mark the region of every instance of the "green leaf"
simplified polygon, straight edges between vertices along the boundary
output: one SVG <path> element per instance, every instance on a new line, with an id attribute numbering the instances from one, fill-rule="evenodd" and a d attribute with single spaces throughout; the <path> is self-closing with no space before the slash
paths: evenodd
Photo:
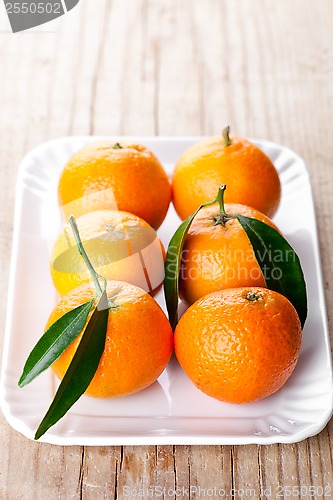
<path id="1" fill-rule="evenodd" d="M 276 230 L 270 226 L 258 220 L 240 215 L 235 215 L 246 233 L 254 250 L 255 256 L 262 271 L 268 288 L 278 292 L 287 297 L 294 306 L 298 314 L 303 328 L 307 315 L 307 299 L 306 286 L 299 258 L 293 249 L 281 234 Z"/>
<path id="2" fill-rule="evenodd" d="M 104 282 L 104 289 L 97 305 L 85 329 L 79 345 L 71 362 L 48 410 L 37 430 L 35 436 L 36 440 L 40 438 L 47 430 L 66 414 L 66 413 L 85 391 L 89 385 L 98 367 L 104 348 L 107 329 L 109 309 L 106 291 L 106 282 Z"/>
<path id="3" fill-rule="evenodd" d="M 183 221 L 172 237 L 169 243 L 166 257 L 165 266 L 164 293 L 170 323 L 174 331 L 178 321 L 178 299 L 179 277 L 182 251 L 185 239 L 193 220 L 197 214 L 203 207 L 214 204 L 218 199 L 214 199 L 201 205 L 193 214 Z"/>
<path id="4" fill-rule="evenodd" d="M 29 383 L 50 366 L 65 350 L 81 332 L 86 322 L 90 310 L 93 304 L 94 299 L 66 313 L 48 328 L 44 334 L 37 343 L 31 352 L 26 362 L 18 384 L 22 388 Z"/>

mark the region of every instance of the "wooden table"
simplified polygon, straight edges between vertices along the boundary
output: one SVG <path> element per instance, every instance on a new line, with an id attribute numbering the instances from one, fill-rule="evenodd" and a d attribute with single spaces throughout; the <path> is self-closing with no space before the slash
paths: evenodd
<path id="1" fill-rule="evenodd" d="M 303 156 L 310 171 L 317 212 L 328 314 L 332 322 L 333 242 L 332 110 L 333 106 L 333 4 L 331 0 L 281 0 L 277 2 L 266 0 L 83 0 L 70 13 L 49 24 L 21 34 L 12 35 L 2 6 L 0 10 L 0 126 L 1 212 L 0 322 L 3 333 L 5 319 L 17 165 L 25 153 L 44 140 L 69 134 L 110 134 L 177 135 L 218 133 L 228 123 L 237 134 L 272 140 L 287 145 Z M 181 487 L 224 488 L 227 498 L 278 498 L 278 485 L 295 487 L 291 498 L 323 498 L 319 494 L 311 496 L 310 487 L 333 485 L 332 444 L 332 422 L 318 435 L 296 444 L 261 446 L 221 446 L 61 447 L 31 442 L 11 429 L 1 415 L 0 425 L 0 499 L 74 499 L 125 498 L 127 485 L 137 489 L 158 486 L 173 490 Z M 302 487 L 309 494 L 297 495 L 297 489 Z M 199 493 L 192 492 L 191 498 L 200 498 Z"/>

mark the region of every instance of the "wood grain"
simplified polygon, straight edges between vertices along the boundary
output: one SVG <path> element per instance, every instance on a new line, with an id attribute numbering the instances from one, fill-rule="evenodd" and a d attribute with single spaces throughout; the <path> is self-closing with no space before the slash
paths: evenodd
<path id="1" fill-rule="evenodd" d="M 333 213 L 333 151 L 331 145 L 333 97 L 333 3 L 329 0 L 314 3 L 310 0 L 251 0 L 181 0 L 84 0 L 66 16 L 30 32 L 11 35 L 4 11 L 0 9 L 0 137 L 1 215 L 0 248 L 0 330 L 4 331 L 17 167 L 23 155 L 42 141 L 67 134 L 209 134 L 218 132 L 228 122 L 237 133 L 283 143 L 303 156 L 310 172 L 317 212 L 324 280 L 330 326 L 332 322 L 333 298 L 333 234 L 331 228 Z M 295 487 L 293 498 L 323 498 L 318 488 L 333 484 L 332 445 L 332 422 L 318 435 L 296 444 L 261 446 L 218 446 L 62 447 L 33 443 L 18 434 L 0 417 L 0 499 L 73 499 L 126 498 L 126 486 L 133 492 L 156 487 L 165 488 L 164 498 L 175 498 L 173 491 L 184 489 L 192 499 L 202 497 L 204 489 L 217 488 L 229 498 L 265 498 L 277 499 L 278 487 Z M 317 496 L 311 495 L 309 486 L 317 488 Z"/>

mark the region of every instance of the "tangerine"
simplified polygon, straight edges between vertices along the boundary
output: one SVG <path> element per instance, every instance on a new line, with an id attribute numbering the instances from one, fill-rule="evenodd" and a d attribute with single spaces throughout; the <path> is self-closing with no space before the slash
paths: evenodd
<path id="1" fill-rule="evenodd" d="M 295 368 L 300 351 L 302 334 L 300 321 L 295 309 L 288 299 L 276 292 L 264 288 L 246 287 L 225 290 L 209 294 L 195 302 L 184 314 L 176 327 L 174 343 L 175 354 L 184 371 L 197 388 L 206 394 L 221 401 L 232 403 L 243 403 L 252 402 L 273 394 L 283 386 Z"/>
<path id="2" fill-rule="evenodd" d="M 115 143 L 110 140 L 103 140 L 88 144 L 72 156 L 64 168 L 61 174 L 58 187 L 58 194 L 59 204 L 66 219 L 71 215 L 77 217 L 94 210 L 105 209 L 118 209 L 133 213 L 148 222 L 153 228 L 157 229 L 165 218 L 171 198 L 171 187 L 167 175 L 158 159 L 147 147 L 136 143 L 123 141 Z"/>
<path id="3" fill-rule="evenodd" d="M 227 214 L 238 214 L 259 220 L 277 229 L 270 219 L 253 208 L 239 204 L 225 204 L 226 213 L 221 215 L 219 204 L 216 204 L 202 208 L 195 217 L 186 236 L 182 252 L 179 280 L 179 293 L 182 300 L 187 304 L 191 304 L 201 297 L 209 293 L 223 289 L 246 286 L 254 286 L 265 287 L 265 278 L 257 261 L 251 244 L 243 228 L 234 215 Z"/>
<path id="4" fill-rule="evenodd" d="M 165 253 L 163 245 L 153 228 L 141 218 L 128 212 L 112 210 L 101 210 L 84 214 L 76 220 L 87 253 L 94 268 L 107 279 L 126 281 L 142 288 L 147 292 L 154 293 L 162 283 L 164 278 L 164 261 Z M 78 250 L 73 233 L 68 224 L 59 235 L 53 247 L 51 254 L 50 272 L 55 287 L 61 296 L 85 282 L 90 281 L 91 277 Z"/>
<path id="5" fill-rule="evenodd" d="M 127 395 L 140 391 L 153 383 L 163 371 L 171 356 L 173 348 L 173 339 L 171 327 L 163 311 L 154 299 L 142 289 L 133 285 L 119 281 L 108 281 L 107 286 L 108 297 L 112 302 L 109 313 L 105 347 L 97 370 L 86 391 L 87 395 L 95 397 L 108 398 Z M 66 313 L 75 308 L 91 300 L 95 294 L 94 286 L 90 283 L 85 283 L 70 292 L 62 298 L 49 317 L 45 330 Z M 62 379 L 66 372 L 82 337 L 82 332 L 53 364 L 51 368 L 58 378 Z"/>
<path id="6" fill-rule="evenodd" d="M 172 178 L 173 201 L 176 211 L 181 219 L 185 219 L 195 211 L 201 204 L 215 198 L 220 184 L 226 184 L 228 188 L 225 201 L 229 203 L 239 203 L 253 207 L 269 217 L 274 215 L 279 205 L 281 194 L 281 187 L 278 173 L 274 165 L 267 155 L 255 145 L 243 137 L 230 136 L 228 127 L 221 136 L 214 136 L 195 144 L 186 150 L 177 161 Z"/>

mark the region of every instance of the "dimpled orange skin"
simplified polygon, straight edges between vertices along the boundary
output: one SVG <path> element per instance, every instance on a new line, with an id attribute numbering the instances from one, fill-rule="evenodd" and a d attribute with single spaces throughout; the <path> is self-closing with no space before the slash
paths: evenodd
<path id="1" fill-rule="evenodd" d="M 196 387 L 206 394 L 221 401 L 232 403 L 246 403 L 255 401 L 273 394 L 283 386 L 295 368 L 301 347 L 301 325 L 296 311 L 288 299 L 270 289 L 252 288 L 230 289 L 210 294 L 200 299 L 185 312 L 176 327 L 174 349 L 180 365 Z M 250 301 L 246 299 L 248 291 L 258 296 L 258 300 Z"/>
<path id="2" fill-rule="evenodd" d="M 174 170 L 172 182 L 173 194 L 173 203 L 180 218 L 185 219 L 195 211 L 202 203 L 214 199 L 220 185 L 227 184 L 227 189 L 225 195 L 225 202 L 230 203 L 238 203 L 251 206 L 270 217 L 274 215 L 280 203 L 281 187 L 278 174 L 271 160 L 256 146 L 244 138 L 234 136 L 230 137 L 232 144 L 226 147 L 222 135 L 206 139 L 188 148 L 178 160 Z"/>
<path id="3" fill-rule="evenodd" d="M 120 142 L 121 148 L 113 148 L 116 142 L 108 140 L 94 142 L 89 144 L 73 155 L 62 171 L 58 187 L 58 200 L 66 219 L 71 215 L 77 217 L 90 211 L 102 209 L 118 209 L 133 213 L 148 222 L 153 228 L 157 229 L 165 218 L 171 199 L 171 187 L 167 175 L 159 161 L 149 149 L 141 144 Z"/>
<path id="4" fill-rule="evenodd" d="M 164 280 L 164 266 L 165 250 L 155 231 L 142 219 L 128 212 L 113 210 L 98 210 L 83 215 L 76 219 L 81 238 L 90 259 L 96 271 L 107 279 L 122 280 L 143 288 L 148 292 L 155 293 Z M 53 283 L 58 292 L 62 296 L 83 283 L 92 280 L 90 275 L 77 248 L 72 230 L 68 224 L 60 233 L 52 249 L 50 263 L 50 272 Z"/>
<path id="5" fill-rule="evenodd" d="M 209 293 L 223 289 L 246 286 L 255 286 L 266 287 L 263 274 L 255 258 L 252 246 L 243 228 L 235 218 L 230 218 L 224 225 L 215 223 L 215 218 L 219 213 L 219 205 L 215 204 L 200 210 L 193 222 L 186 237 L 183 249 L 179 280 L 179 290 L 181 299 L 188 305 L 192 304 L 199 298 Z M 278 230 L 271 220 L 253 208 L 238 204 L 225 204 L 225 210 L 227 214 L 239 214 L 262 221 Z"/>
<path id="6" fill-rule="evenodd" d="M 153 383 L 163 371 L 171 356 L 173 348 L 173 337 L 170 325 L 163 311 L 154 299 L 143 290 L 127 283 L 118 281 L 108 281 L 108 297 L 114 295 L 113 300 L 115 307 L 110 309 L 105 347 L 97 370 L 85 394 L 93 397 L 110 398 L 127 395 L 140 391 Z M 92 299 L 94 295 L 94 290 L 91 284 L 83 284 L 61 299 L 49 318 L 45 330 L 60 317 L 70 310 Z M 55 362 L 52 366 L 53 371 L 58 378 L 62 379 L 74 355 L 81 336 L 78 337 Z"/>

